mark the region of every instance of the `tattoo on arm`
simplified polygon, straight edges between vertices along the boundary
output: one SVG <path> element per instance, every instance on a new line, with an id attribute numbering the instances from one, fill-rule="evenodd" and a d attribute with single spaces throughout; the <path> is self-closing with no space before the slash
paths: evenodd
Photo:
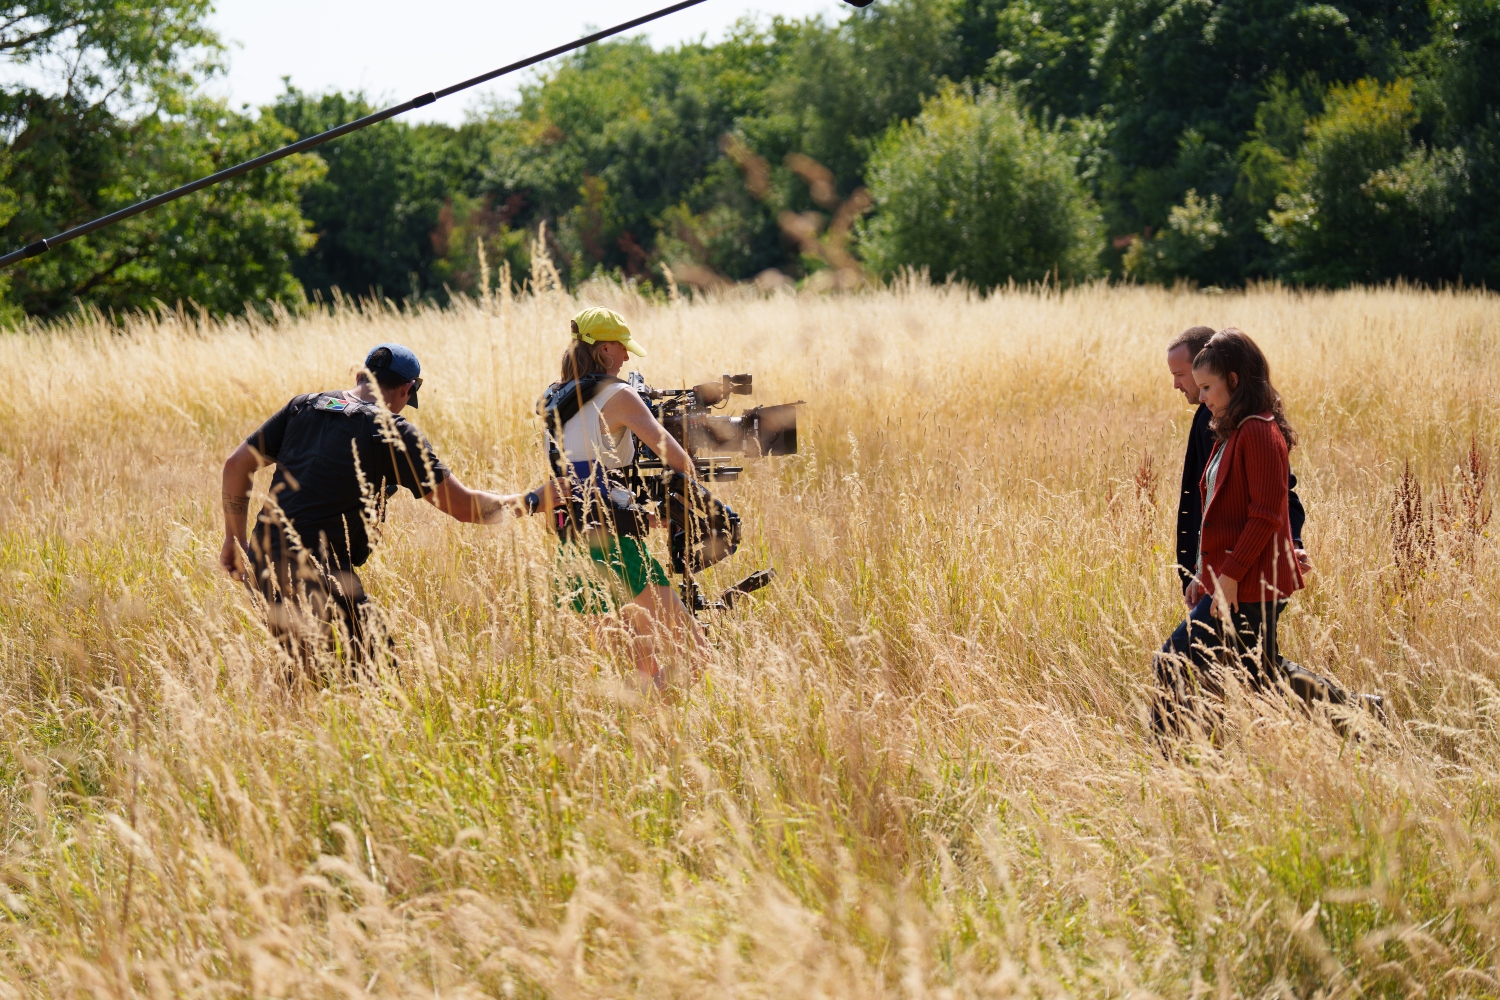
<path id="1" fill-rule="evenodd" d="M 223 492 L 223 500 L 224 508 L 229 514 L 246 515 L 248 512 L 250 497 L 242 496 Z"/>

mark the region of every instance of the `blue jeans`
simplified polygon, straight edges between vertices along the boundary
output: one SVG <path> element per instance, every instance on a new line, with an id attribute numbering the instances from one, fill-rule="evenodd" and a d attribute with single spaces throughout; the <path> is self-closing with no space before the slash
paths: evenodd
<path id="1" fill-rule="evenodd" d="M 1213 662 L 1221 661 L 1225 652 L 1231 649 L 1237 653 L 1250 681 L 1258 687 L 1273 679 L 1280 662 L 1276 631 L 1280 612 L 1284 609 L 1285 601 L 1265 605 L 1244 603 L 1231 616 L 1234 631 L 1228 632 L 1221 621 L 1212 615 L 1212 596 L 1205 596 L 1197 603 L 1163 646 L 1162 652 L 1181 656 L 1201 670 Z M 1253 655 L 1258 646 L 1261 652 L 1259 656 Z"/>
<path id="2" fill-rule="evenodd" d="M 1213 598 L 1207 595 L 1198 602 L 1165 643 L 1153 666 L 1159 693 L 1152 712 L 1152 726 L 1160 733 L 1181 732 L 1181 714 L 1202 715 L 1197 706 L 1205 695 L 1211 702 L 1223 698 L 1223 670 L 1238 667 L 1241 680 L 1256 690 L 1265 691 L 1272 688 L 1283 672 L 1276 641 L 1277 622 L 1284 602 L 1261 605 L 1242 603 L 1226 623 L 1212 615 Z"/>
<path id="3" fill-rule="evenodd" d="M 1179 624 L 1162 648 L 1162 653 L 1173 653 L 1187 658 L 1198 664 L 1202 651 L 1195 653 L 1193 649 L 1193 640 L 1205 647 L 1217 646 L 1218 639 L 1218 620 L 1211 615 L 1212 596 L 1205 596 L 1191 609 L 1187 618 Z"/>

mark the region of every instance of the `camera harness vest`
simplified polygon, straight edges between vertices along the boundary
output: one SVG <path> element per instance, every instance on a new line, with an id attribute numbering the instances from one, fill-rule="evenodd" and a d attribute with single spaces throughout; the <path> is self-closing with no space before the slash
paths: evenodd
<path id="1" fill-rule="evenodd" d="M 650 527 L 647 514 L 636 499 L 649 493 L 636 465 L 612 470 L 595 461 L 572 463 L 563 451 L 565 427 L 606 387 L 628 382 L 601 373 L 551 385 L 537 406 L 545 421 L 549 463 L 555 475 L 570 480 L 568 502 L 555 510 L 552 527 L 564 540 L 589 531 L 604 530 L 615 534 L 639 537 L 646 535 Z M 674 572 L 693 573 L 734 554 L 740 543 L 740 518 L 732 509 L 714 497 L 694 479 L 672 473 L 658 498 L 663 516 L 670 526 L 669 545 Z"/>
<path id="2" fill-rule="evenodd" d="M 610 469 L 595 461 L 573 463 L 563 451 L 565 428 L 602 390 L 611 385 L 625 385 L 624 380 L 601 374 L 591 374 L 575 380 L 553 384 L 537 406 L 546 423 L 548 459 L 554 475 L 570 480 L 568 503 L 557 510 L 554 528 L 565 539 L 575 533 L 603 529 L 616 534 L 637 536 L 644 535 L 649 527 L 645 511 L 635 501 L 641 490 L 635 468 Z M 588 476 L 580 474 L 579 465 L 588 465 Z"/>

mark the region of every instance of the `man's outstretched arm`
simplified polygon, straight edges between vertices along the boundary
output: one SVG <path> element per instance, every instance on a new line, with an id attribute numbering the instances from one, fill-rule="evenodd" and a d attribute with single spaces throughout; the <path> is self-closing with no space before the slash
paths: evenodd
<path id="1" fill-rule="evenodd" d="M 468 523 L 496 523 L 508 512 L 519 514 L 524 508 L 524 501 L 520 495 L 503 495 L 480 490 L 468 489 L 451 473 L 446 475 L 436 487 L 425 495 L 424 499 L 446 514 L 461 522 Z"/>
<path id="2" fill-rule="evenodd" d="M 467 489 L 449 473 L 440 485 L 423 498 L 458 520 L 468 523 L 497 523 L 507 515 L 522 517 L 542 511 L 550 512 L 560 502 L 567 491 L 567 481 L 563 479 L 548 480 L 527 494 L 497 494 Z"/>
<path id="3" fill-rule="evenodd" d="M 246 546 L 247 519 L 253 476 L 261 461 L 248 444 L 242 442 L 225 461 L 222 477 L 222 500 L 224 520 L 224 539 L 220 556 L 221 565 L 234 579 L 244 579 L 243 552 Z"/>

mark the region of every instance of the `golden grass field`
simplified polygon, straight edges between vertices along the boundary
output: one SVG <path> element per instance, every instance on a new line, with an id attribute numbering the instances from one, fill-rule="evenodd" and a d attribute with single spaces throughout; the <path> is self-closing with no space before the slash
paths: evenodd
<path id="1" fill-rule="evenodd" d="M 402 493 L 364 579 L 398 634 L 402 671 L 377 683 L 290 692 L 247 594 L 219 572 L 219 465 L 235 444 L 294 393 L 346 386 L 369 345 L 395 339 L 419 352 L 427 382 L 415 420 L 465 483 L 512 492 L 544 474 L 533 402 L 554 373 L 576 299 L 553 293 L 442 311 L 368 307 L 265 322 L 200 323 L 187 317 L 0 334 L 0 997 L 969 997 L 1494 996 L 1500 993 L 1500 585 L 1492 528 L 1466 529 L 1462 501 L 1471 438 L 1486 457 L 1500 449 L 1500 297 L 1472 292 L 1255 290 L 1218 296 L 1145 288 L 1003 291 L 990 298 L 918 285 L 839 297 L 737 297 L 661 306 L 603 286 L 581 298 L 624 310 L 651 353 L 641 366 L 658 387 L 751 370 L 761 403 L 804 398 L 801 456 L 767 462 L 722 495 L 747 517 L 746 546 L 713 576 L 721 583 L 770 563 L 781 581 L 719 624 L 707 677 L 671 707 L 636 700 L 618 654 L 594 649 L 585 623 L 551 603 L 552 544 L 540 522 L 461 526 Z M 1390 728 L 1359 717 L 1345 739 L 1319 714 L 1236 703 L 1223 741 L 1162 756 L 1142 720 L 1150 656 L 1180 615 L 1172 552 L 1177 481 L 1190 410 L 1168 385 L 1165 341 L 1191 324 L 1240 325 L 1263 345 L 1305 444 L 1294 451 L 1317 571 L 1282 625 L 1287 655 L 1354 688 L 1388 695 Z M 1438 510 L 1424 562 L 1395 564 L 1390 504 L 1406 460 Z"/>

